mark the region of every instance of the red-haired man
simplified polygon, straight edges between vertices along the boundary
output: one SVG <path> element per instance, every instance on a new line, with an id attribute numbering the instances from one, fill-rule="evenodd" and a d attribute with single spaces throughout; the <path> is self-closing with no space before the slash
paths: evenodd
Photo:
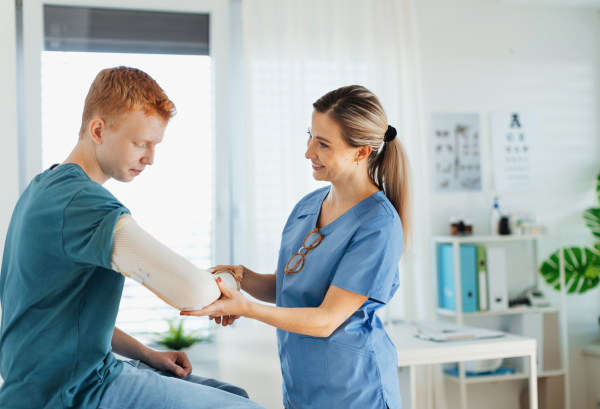
<path id="1" fill-rule="evenodd" d="M 0 374 L 5 381 L 0 391 L 0 408 L 72 408 L 133 409 L 186 407 L 203 408 L 257 408 L 262 407 L 248 399 L 244 389 L 214 380 L 192 375 L 190 362 L 184 352 L 158 352 L 147 347 L 114 327 L 125 276 L 135 278 L 169 303 L 181 309 L 192 309 L 214 301 L 221 294 L 210 274 L 195 267 L 163 246 L 137 227 L 127 208 L 101 185 L 111 178 L 129 183 L 154 161 L 155 147 L 162 141 L 167 124 L 175 113 L 175 105 L 148 74 L 133 68 L 120 67 L 101 71 L 94 81 L 86 98 L 79 140 L 66 160 L 36 176 L 25 190 L 16 205 L 8 231 L 0 275 L 0 301 L 2 305 L 0 340 Z M 110 350 L 133 360 L 126 362 L 118 361 Z"/>

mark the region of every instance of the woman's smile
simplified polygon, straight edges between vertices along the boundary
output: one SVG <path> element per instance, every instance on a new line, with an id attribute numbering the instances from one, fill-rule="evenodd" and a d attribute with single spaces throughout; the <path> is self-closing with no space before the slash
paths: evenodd
<path id="1" fill-rule="evenodd" d="M 312 162 L 312 165 L 313 169 L 317 171 L 322 169 L 326 167 L 325 166 L 316 164 L 317 163 Z"/>

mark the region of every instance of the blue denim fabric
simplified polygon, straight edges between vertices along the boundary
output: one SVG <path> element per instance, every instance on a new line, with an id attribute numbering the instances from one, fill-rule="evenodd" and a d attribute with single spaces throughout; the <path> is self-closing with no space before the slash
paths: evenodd
<path id="1" fill-rule="evenodd" d="M 198 376 L 193 374 L 183 379 L 176 378 L 170 371 L 160 371 L 137 361 L 125 361 L 122 372 L 106 390 L 97 409 L 169 409 L 178 408 L 211 409 L 215 408 L 230 409 L 265 409 L 263 406 L 249 400 L 246 392 L 242 388 L 212 379 Z"/>

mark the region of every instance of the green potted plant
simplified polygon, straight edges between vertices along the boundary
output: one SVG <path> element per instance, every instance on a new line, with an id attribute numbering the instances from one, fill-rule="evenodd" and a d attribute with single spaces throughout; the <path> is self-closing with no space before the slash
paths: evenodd
<path id="1" fill-rule="evenodd" d="M 600 208 L 590 208 L 585 211 L 583 216 L 587 226 L 591 229 L 592 234 L 596 237 L 597 241 L 592 248 L 584 247 L 567 247 L 563 249 L 563 253 L 565 266 L 565 283 L 568 293 L 584 293 L 589 290 L 594 288 L 600 283 Z M 561 290 L 559 267 L 559 251 L 557 250 L 546 260 L 541 265 L 539 270 L 546 282 L 557 290 Z M 597 179 L 596 192 L 600 204 L 600 174 Z"/>
<path id="2" fill-rule="evenodd" d="M 169 349 L 178 351 L 182 349 L 187 348 L 200 341 L 210 341 L 211 336 L 199 336 L 199 330 L 187 332 L 184 330 L 183 326 L 185 319 L 178 320 L 176 319 L 166 319 L 169 324 L 169 329 L 163 333 L 155 333 L 157 336 L 155 342 L 168 348 Z"/>

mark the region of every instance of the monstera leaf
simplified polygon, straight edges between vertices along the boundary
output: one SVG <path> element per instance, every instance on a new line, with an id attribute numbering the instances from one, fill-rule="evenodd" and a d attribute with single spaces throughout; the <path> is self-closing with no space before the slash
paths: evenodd
<path id="1" fill-rule="evenodd" d="M 590 208 L 585 211 L 583 216 L 585 220 L 587 225 L 591 230 L 593 235 L 600 239 L 600 208 Z"/>
<path id="2" fill-rule="evenodd" d="M 583 293 L 597 286 L 600 281 L 600 250 L 597 248 L 591 249 L 583 247 L 569 247 L 564 249 L 565 275 L 565 283 L 568 293 Z M 555 251 L 547 260 L 543 262 L 540 268 L 540 272 L 546 282 L 557 290 L 561 290 L 559 267 L 559 252 Z"/>
<path id="3" fill-rule="evenodd" d="M 600 202 L 600 173 L 597 178 L 597 183 L 596 190 L 599 204 Z"/>

